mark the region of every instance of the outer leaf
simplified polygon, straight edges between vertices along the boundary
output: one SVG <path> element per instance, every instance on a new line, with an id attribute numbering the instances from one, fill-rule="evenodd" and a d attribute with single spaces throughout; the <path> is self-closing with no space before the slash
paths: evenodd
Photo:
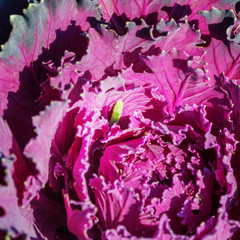
<path id="1" fill-rule="evenodd" d="M 200 48 L 196 47 L 196 45 L 201 43 L 200 36 L 201 36 L 200 31 L 196 31 L 190 27 L 189 23 L 185 20 L 185 24 L 176 24 L 176 23 L 173 19 L 169 22 L 165 22 L 162 18 L 161 21 L 157 24 L 156 29 L 161 33 L 166 33 L 167 31 L 167 36 L 163 37 L 160 37 L 159 41 L 155 44 L 156 47 L 160 47 L 160 49 L 165 51 L 168 52 L 172 50 L 174 48 L 178 50 L 182 50 L 184 51 L 191 56 L 200 56 L 204 53 L 203 52 Z"/>
<path id="2" fill-rule="evenodd" d="M 124 13 L 127 19 L 133 20 L 134 18 L 138 18 L 142 17 L 146 20 L 148 20 L 152 23 L 149 24 L 157 23 L 162 17 L 166 21 L 172 18 L 177 21 L 181 20 L 187 15 L 190 22 L 196 25 L 196 28 L 199 28 L 203 33 L 207 33 L 204 21 L 202 17 L 198 15 L 198 10 L 209 10 L 213 7 L 218 7 L 222 9 L 234 9 L 235 5 L 239 0 L 211 0 L 203 1 L 199 2 L 198 0 L 183 0 L 177 1 L 169 0 L 171 1 L 149 0 L 146 1 L 142 0 L 138 1 L 134 0 L 130 2 L 126 0 L 115 0 L 111 1 L 103 0 L 99 0 L 102 7 L 102 11 L 104 19 L 108 21 L 112 18 L 113 14 L 120 16 Z M 129 6 L 126 9 L 126 3 Z M 113 21 L 115 25 L 119 24 Z"/>
<path id="3" fill-rule="evenodd" d="M 11 172 L 14 183 L 17 191 L 17 195 L 16 198 L 18 199 L 18 203 L 21 204 L 25 205 L 26 200 L 28 196 L 32 197 L 31 192 L 29 195 L 29 191 L 32 186 L 30 179 L 34 178 L 31 174 L 35 175 L 34 174 L 34 169 L 30 169 L 33 168 L 32 162 L 30 160 L 27 165 L 27 163 L 16 141 L 12 135 L 8 126 L 6 122 L 0 117 L 0 130 L 1 128 L 0 137 L 0 158 L 5 158 L 3 157 L 9 158 L 13 153 L 15 160 L 13 166 L 11 164 Z M 3 178 L 4 176 L 4 171 L 2 171 L 4 167 L 0 166 L 3 175 L 0 177 Z M 26 183 L 28 182 L 29 184 Z"/>
<path id="4" fill-rule="evenodd" d="M 1 158 L 1 163 L 6 170 L 5 182 L 8 184 L 5 186 L 0 186 L 0 194 L 1 198 L 0 207 L 3 213 L 0 217 L 0 228 L 8 231 L 12 237 L 16 237 L 21 234 L 26 234 L 32 237 L 36 237 L 33 225 L 33 216 L 32 211 L 29 206 L 21 207 L 18 205 L 17 190 L 14 184 L 13 175 L 12 177 L 14 167 L 13 169 L 14 159 Z"/>
<path id="5" fill-rule="evenodd" d="M 96 219 L 95 215 L 97 210 L 95 206 L 89 202 L 80 202 L 78 203 L 73 201 L 72 203 L 70 199 L 69 200 L 69 195 L 66 193 L 64 193 L 64 200 L 67 213 L 67 222 L 69 230 L 77 236 L 79 240 L 82 239 L 82 240 L 86 240 L 90 239 L 88 235 L 88 230 L 92 228 L 94 223 L 94 219 L 95 221 Z M 77 207 L 77 205 L 81 206 L 81 210 L 71 208 L 71 203 Z"/>
<path id="6" fill-rule="evenodd" d="M 1 74 L 0 83 L 0 113 L 2 114 L 8 103 L 7 98 L 9 92 L 11 91 L 16 92 L 19 87 L 20 72 L 23 71 L 24 67 L 29 67 L 32 71 L 31 77 L 37 90 L 39 88 L 39 84 L 32 66 L 33 61 L 35 61 L 42 52 L 43 48 L 48 49 L 50 45 L 56 37 L 56 29 L 66 30 L 71 23 L 71 21 L 76 21 L 76 24 L 81 26 L 82 30 L 86 30 L 89 26 L 85 19 L 90 16 L 96 16 L 95 7 L 95 2 L 89 1 L 84 1 L 82 6 L 77 5 L 76 1 L 71 1 L 63 0 L 59 1 L 53 0 L 44 0 L 39 4 L 31 4 L 25 13 L 25 18 L 17 15 L 11 16 L 11 21 L 14 29 L 7 44 L 4 45 L 3 50 L 0 55 L 0 70 Z"/>
<path id="7" fill-rule="evenodd" d="M 12 140 L 12 134 L 9 128 L 7 123 L 0 117 L 0 130 L 1 128 L 0 137 L 0 156 L 2 156 L 9 157 L 11 153 L 13 141 Z"/>
<path id="8" fill-rule="evenodd" d="M 20 0 L 16 2 L 17 1 L 11 0 L 7 1 L 5 0 L 1 0 L 0 3 L 0 45 L 1 45 L 7 41 L 9 37 L 12 27 L 10 24 L 9 20 L 9 16 L 12 14 L 22 14 L 22 10 L 28 6 L 28 1 L 26 0 Z M 0 50 L 1 52 L 1 47 Z"/>
<path id="9" fill-rule="evenodd" d="M 188 55 L 181 52 L 173 50 L 169 53 L 163 52 L 160 56 L 148 58 L 150 59 L 145 61 L 150 68 L 153 72 L 153 74 L 144 73 L 140 74 L 135 74 L 129 69 L 123 72 L 123 76 L 126 80 L 127 84 L 133 83 L 138 86 L 139 85 L 149 84 L 153 86 L 158 88 L 158 95 L 163 95 L 168 103 L 168 111 L 171 115 L 175 109 L 175 107 L 180 106 L 184 101 L 184 98 L 191 98 L 184 102 L 189 104 L 195 103 L 200 104 L 205 98 L 201 93 L 208 90 L 210 87 L 203 83 L 203 77 L 201 69 L 195 69 L 194 62 L 188 62 Z M 194 96 L 198 94 L 201 95 L 203 99 Z M 191 64 L 193 67 L 192 69 Z"/>
<path id="10" fill-rule="evenodd" d="M 141 48 L 138 48 L 133 51 L 132 50 L 128 52 L 124 55 L 124 63 L 129 67 L 131 63 L 133 65 L 132 69 L 136 72 L 143 72 L 145 71 L 150 73 L 151 71 L 147 66 L 144 60 L 147 56 L 158 55 L 160 51 L 164 51 L 169 52 L 174 49 L 179 50 L 186 52 L 190 56 L 198 56 L 199 58 L 203 55 L 203 51 L 196 45 L 202 43 L 200 31 L 196 31 L 192 29 L 188 22 L 185 19 L 185 24 L 177 24 L 172 18 L 170 22 L 165 22 L 162 18 L 158 24 L 157 23 L 156 29 L 161 36 L 154 38 L 152 31 L 150 29 L 150 35 L 154 41 L 148 51 L 144 52 Z"/>
<path id="11" fill-rule="evenodd" d="M 108 21 L 109 21 L 114 13 L 118 15 L 119 16 L 123 14 L 124 14 L 131 20 L 145 16 L 154 12 L 156 12 L 160 13 L 158 18 L 167 16 L 167 14 L 162 10 L 162 7 L 167 6 L 169 5 L 169 1 L 151 0 L 143 1 L 145 0 L 139 0 L 141 1 L 134 0 L 129 2 L 128 0 L 121 0 L 119 1 L 115 0 L 111 1 L 103 0 L 99 0 L 100 3 L 102 8 L 103 17 Z M 126 9 L 126 5 L 128 6 Z"/>
<path id="12" fill-rule="evenodd" d="M 207 52 L 203 58 L 204 62 L 211 63 L 206 68 L 208 71 L 207 75 L 210 79 L 210 83 L 215 84 L 215 78 L 220 76 L 220 74 L 224 72 L 226 76 L 232 79 L 240 79 L 240 73 L 239 69 L 240 59 L 240 47 L 238 42 L 236 38 L 230 41 L 228 35 L 227 37 L 226 31 L 233 25 L 235 17 L 234 12 L 230 11 L 219 10 L 213 7 L 209 12 L 200 12 L 204 16 L 209 28 L 211 39 L 210 45 L 204 49 Z"/>
<path id="13" fill-rule="evenodd" d="M 50 150 L 53 139 L 59 124 L 63 118 L 68 104 L 65 102 L 52 102 L 52 104 L 48 107 L 44 111 L 40 113 L 40 116 L 34 117 L 33 121 L 36 128 L 37 136 L 36 138 L 31 140 L 28 144 L 24 150 L 24 154 L 35 162 L 37 170 L 39 171 L 39 178 L 43 185 L 47 182 L 48 178 L 49 168 L 49 160 L 51 156 Z"/>
<path id="14" fill-rule="evenodd" d="M 177 4 L 174 0 L 174 6 L 170 8 L 165 8 L 165 9 L 168 13 L 168 19 L 172 18 L 176 20 L 176 21 L 183 20 L 183 17 L 188 16 L 188 20 L 192 26 L 193 24 L 195 29 L 199 29 L 201 30 L 201 34 L 207 34 L 209 33 L 203 18 L 199 15 L 199 10 L 202 11 L 208 11 L 213 7 L 215 7 L 221 9 L 235 9 L 235 4 L 239 1 L 237 0 L 208 0 L 202 1 L 194 0 L 188 1 L 190 0 L 183 0 L 181 1 L 177 1 Z"/>
<path id="15" fill-rule="evenodd" d="M 153 41 L 137 37 L 137 32 L 146 27 L 148 27 L 143 20 L 142 25 L 138 26 L 133 22 L 127 22 L 128 33 L 123 36 L 119 36 L 111 30 L 103 29 L 100 34 L 96 30 L 92 29 L 89 30 L 89 36 L 90 42 L 88 50 L 88 55 L 84 56 L 78 68 L 79 70 L 84 71 L 89 70 L 93 76 L 93 80 L 99 80 L 104 74 L 104 70 L 108 67 L 114 65 L 114 69 L 122 69 L 124 66 L 123 58 L 125 52 L 129 51 L 133 51 L 137 48 L 141 47 L 146 51 L 152 45 Z"/>

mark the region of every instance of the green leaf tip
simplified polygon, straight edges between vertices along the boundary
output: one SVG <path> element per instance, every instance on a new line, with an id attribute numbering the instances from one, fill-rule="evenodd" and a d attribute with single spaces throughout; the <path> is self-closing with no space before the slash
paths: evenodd
<path id="1" fill-rule="evenodd" d="M 110 121 L 110 128 L 115 122 L 116 124 L 119 120 L 121 116 L 123 108 L 123 102 L 121 98 L 120 100 L 116 101 L 116 103 L 114 105 L 111 118 Z"/>

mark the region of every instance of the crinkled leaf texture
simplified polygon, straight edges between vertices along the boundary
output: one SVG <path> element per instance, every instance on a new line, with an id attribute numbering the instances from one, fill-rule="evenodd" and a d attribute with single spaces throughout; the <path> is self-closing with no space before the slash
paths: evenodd
<path id="1" fill-rule="evenodd" d="M 0 135 L 1 143 L 0 147 L 1 165 L 1 182 L 0 189 L 1 201 L 0 205 L 1 213 L 0 223 L 1 227 L 8 230 L 11 236 L 17 236 L 21 233 L 27 234 L 30 236 L 36 236 L 34 229 L 34 225 L 33 221 L 32 210 L 28 203 L 22 207 L 19 206 L 19 193 L 24 187 L 21 181 L 25 178 L 28 173 L 28 168 L 20 150 L 16 143 L 6 122 L 0 117 L 0 125 L 1 131 Z"/>
<path id="2" fill-rule="evenodd" d="M 239 32 L 234 30 L 240 25 L 236 15 L 233 11 L 224 10 L 220 10 L 213 8 L 209 11 L 202 11 L 201 14 L 205 19 L 205 20 L 208 25 L 209 32 L 210 42 L 209 46 L 205 48 L 206 53 L 203 58 L 205 62 L 212 62 L 205 68 L 209 71 L 207 74 L 210 80 L 214 82 L 215 78 L 224 72 L 226 76 L 232 79 L 240 79 L 239 70 L 240 57 L 239 52 Z M 226 56 L 223 59 L 222 56 Z"/>
<path id="3" fill-rule="evenodd" d="M 20 73 L 24 67 L 28 67 L 32 68 L 32 64 L 42 52 L 43 48 L 48 49 L 50 44 L 56 39 L 56 30 L 60 29 L 64 31 L 70 25 L 71 21 L 74 21 L 81 26 L 82 30 L 86 30 L 89 26 L 88 22 L 86 22 L 86 18 L 92 16 L 96 16 L 94 7 L 96 2 L 84 1 L 83 6 L 78 6 L 76 1 L 68 1 L 62 0 L 57 2 L 53 0 L 49 1 L 42 1 L 38 4 L 31 4 L 25 13 L 26 17 L 15 15 L 11 16 L 11 20 L 14 30 L 7 44 L 5 44 L 1 53 L 0 61 L 1 73 L 1 115 L 7 104 L 7 95 L 10 91 L 14 92 L 18 90 L 20 82 L 19 81 Z M 32 81 L 38 81 L 33 70 L 31 75 Z M 68 14 L 66 11 L 67 8 Z"/>
<path id="4" fill-rule="evenodd" d="M 83 240 L 94 239 L 151 239 L 155 240 L 180 239 L 188 240 L 205 239 L 236 239 L 240 227 L 239 194 L 240 181 L 239 160 L 240 149 L 239 96 L 239 22 L 238 15 L 239 5 L 234 1 L 161 1 L 157 0 L 139 1 L 89 1 L 44 0 L 28 6 L 24 16 L 15 15 L 11 17 L 13 31 L 0 56 L 0 130 L 0 220 L 1 234 L 22 239 L 75 239 Z"/>

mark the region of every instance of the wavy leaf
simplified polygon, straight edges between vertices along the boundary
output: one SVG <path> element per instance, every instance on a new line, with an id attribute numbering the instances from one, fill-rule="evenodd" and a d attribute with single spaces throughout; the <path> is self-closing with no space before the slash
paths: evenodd
<path id="1" fill-rule="evenodd" d="M 51 156 L 51 152 L 50 151 L 51 147 L 59 122 L 61 122 L 66 112 L 68 105 L 66 102 L 52 102 L 50 106 L 46 108 L 43 112 L 41 112 L 39 116 L 34 117 L 33 122 L 36 129 L 37 136 L 35 139 L 31 139 L 27 145 L 24 150 L 24 155 L 31 159 L 35 162 L 37 171 L 38 169 L 39 175 L 38 177 L 44 186 L 48 179 L 49 169 L 49 160 Z"/>
<path id="2" fill-rule="evenodd" d="M 90 26 L 88 22 L 86 22 L 87 17 L 92 16 L 99 16 L 95 9 L 95 2 L 91 1 L 86 1 L 79 5 L 74 1 L 60 0 L 62 1 L 50 0 L 45 0 L 37 4 L 30 4 L 27 10 L 24 11 L 25 17 L 18 15 L 11 15 L 11 22 L 14 29 L 8 42 L 4 45 L 3 50 L 0 54 L 0 69 L 1 73 L 0 82 L 0 113 L 2 114 L 4 109 L 6 109 L 8 101 L 8 93 L 17 91 L 20 84 L 20 75 L 24 68 L 29 68 L 31 69 L 29 78 L 31 78 L 34 89 L 39 91 L 39 82 L 33 67 L 33 61 L 37 60 L 38 56 L 42 53 L 43 49 L 49 49 L 50 45 L 56 38 L 56 30 L 60 30 L 65 31 L 72 21 L 75 21 L 77 25 L 80 25 L 83 31 L 87 30 Z"/>
<path id="3" fill-rule="evenodd" d="M 7 230 L 11 237 L 16 237 L 22 234 L 26 234 L 32 237 L 36 237 L 36 234 L 34 230 L 33 219 L 32 209 L 28 206 L 22 207 L 18 205 L 17 190 L 18 190 L 14 184 L 13 175 L 12 176 L 14 169 L 13 165 L 16 160 L 8 158 L 1 158 L 1 163 L 6 170 L 6 174 L 5 178 L 6 186 L 0 186 L 1 201 L 0 204 L 1 213 L 0 220 L 0 224 L 2 229 Z"/>
<path id="4" fill-rule="evenodd" d="M 114 13 L 118 15 L 119 16 L 123 14 L 125 14 L 128 19 L 133 20 L 134 18 L 138 18 L 149 15 L 150 14 L 154 12 L 160 12 L 160 16 L 158 20 L 162 17 L 167 16 L 167 14 L 162 10 L 161 10 L 163 6 L 169 5 L 169 1 L 151 0 L 139 0 L 141 1 L 134 0 L 129 2 L 128 0 L 122 0 L 118 1 L 118 0 L 109 1 L 103 0 L 99 0 L 100 4 L 101 4 L 103 17 L 108 21 L 109 21 Z M 127 9 L 126 5 L 128 5 Z"/>
<path id="5" fill-rule="evenodd" d="M 94 81 L 98 80 L 104 75 L 104 71 L 108 67 L 114 66 L 114 69 L 121 69 L 125 67 L 124 62 L 124 54 L 129 51 L 133 51 L 138 48 L 143 48 L 143 50 L 147 50 L 152 44 L 152 40 L 147 40 L 143 38 L 138 37 L 138 33 L 142 28 L 148 27 L 144 21 L 138 26 L 133 22 L 128 22 L 127 24 L 128 32 L 123 36 L 118 36 L 114 31 L 110 30 L 102 29 L 101 33 L 98 33 L 96 30 L 92 29 L 89 30 L 89 37 L 90 41 L 87 55 L 85 55 L 80 63 L 76 68 L 82 71 L 90 71 L 91 74 Z"/>
<path id="6" fill-rule="evenodd" d="M 195 61 L 189 61 L 189 56 L 180 51 L 174 50 L 168 53 L 162 52 L 162 54 L 156 57 L 154 56 L 145 61 L 148 66 L 154 73 L 135 73 L 129 69 L 123 72 L 123 78 L 125 78 L 127 84 L 135 84 L 136 86 L 141 85 L 148 84 L 152 86 L 157 87 L 156 94 L 160 96 L 163 95 L 168 104 L 168 111 L 170 114 L 174 112 L 175 107 L 179 106 L 184 103 L 185 97 L 186 99 L 185 103 L 192 104 L 194 103 L 199 104 L 206 99 L 205 97 L 199 98 L 198 94 L 209 90 L 209 86 L 204 83 L 203 72 L 200 68 L 197 68 L 194 64 L 201 66 L 201 62 Z"/>
<path id="7" fill-rule="evenodd" d="M 206 53 L 203 58 L 204 62 L 211 63 L 206 66 L 208 76 L 211 84 L 215 84 L 215 79 L 220 76 L 221 73 L 225 73 L 226 76 L 231 79 L 235 79 L 239 80 L 240 78 L 239 63 L 240 65 L 240 47 L 236 37 L 235 39 L 230 39 L 231 37 L 228 29 L 232 27 L 236 18 L 236 17 L 233 11 L 224 10 L 220 10 L 213 8 L 209 11 L 202 11 L 201 13 L 205 18 L 206 23 L 208 24 L 208 28 L 210 33 L 211 39 L 210 45 L 204 49 Z"/>

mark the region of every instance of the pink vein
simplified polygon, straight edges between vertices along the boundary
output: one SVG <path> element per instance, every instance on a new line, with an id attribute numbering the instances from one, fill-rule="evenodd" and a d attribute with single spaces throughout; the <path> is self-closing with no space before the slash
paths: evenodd
<path id="1" fill-rule="evenodd" d="M 237 67 L 239 64 L 240 54 L 239 54 L 235 61 L 233 63 L 230 69 L 226 75 L 229 79 L 230 77 L 231 79 L 232 75 L 237 68 Z"/>

